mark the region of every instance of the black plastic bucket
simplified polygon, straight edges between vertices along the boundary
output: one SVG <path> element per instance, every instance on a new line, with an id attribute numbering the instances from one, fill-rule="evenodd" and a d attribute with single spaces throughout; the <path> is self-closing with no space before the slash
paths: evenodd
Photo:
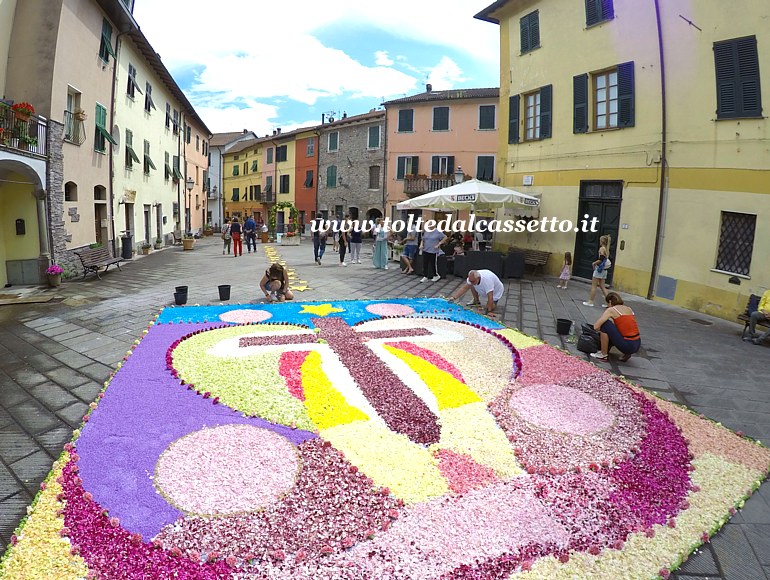
<path id="1" fill-rule="evenodd" d="M 188 286 L 176 286 L 175 288 L 175 292 L 188 294 Z"/>
<path id="2" fill-rule="evenodd" d="M 559 335 L 565 335 L 569 334 L 572 323 L 572 321 L 568 319 L 564 319 L 558 318 L 556 321 L 556 330 Z"/>
<path id="3" fill-rule="evenodd" d="M 183 305 L 187 303 L 187 292 L 176 292 L 174 293 L 175 303 L 177 305 Z"/>
<path id="4" fill-rule="evenodd" d="M 218 288 L 219 293 L 219 297 L 221 301 L 225 301 L 230 299 L 231 285 L 219 285 Z"/>

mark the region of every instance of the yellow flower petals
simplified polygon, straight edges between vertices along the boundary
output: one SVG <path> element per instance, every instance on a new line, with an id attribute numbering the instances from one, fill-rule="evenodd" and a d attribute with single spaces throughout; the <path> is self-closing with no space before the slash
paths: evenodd
<path id="1" fill-rule="evenodd" d="M 356 421 L 365 421 L 369 419 L 362 411 L 349 404 L 338 390 L 334 388 L 321 366 L 321 355 L 316 352 L 311 352 L 302 364 L 301 371 L 302 381 L 305 398 L 304 402 L 310 418 L 318 429 L 322 430 Z"/>

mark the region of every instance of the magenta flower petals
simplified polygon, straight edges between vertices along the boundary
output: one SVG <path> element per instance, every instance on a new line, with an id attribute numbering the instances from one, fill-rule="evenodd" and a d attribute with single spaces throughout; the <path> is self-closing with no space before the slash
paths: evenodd
<path id="1" fill-rule="evenodd" d="M 439 369 L 448 373 L 463 384 L 465 381 L 461 372 L 455 366 L 439 355 L 427 349 L 406 341 L 400 341 L 398 342 L 388 343 L 388 345 L 399 349 L 419 357 L 431 363 Z"/>
<path id="2" fill-rule="evenodd" d="M 607 375 L 602 370 L 593 365 L 557 350 L 548 345 L 542 345 L 526 348 L 521 351 L 522 367 L 522 372 L 518 382 L 525 385 L 562 383 L 566 380 L 588 375 Z"/>
<path id="3" fill-rule="evenodd" d="M 297 452 L 293 444 L 273 431 L 245 425 L 227 425 L 194 432 L 176 441 L 161 455 L 156 468 L 155 485 L 168 501 L 186 513 L 217 515 L 256 510 L 276 502 L 293 487 L 299 467 Z"/>
<path id="4" fill-rule="evenodd" d="M 287 351 L 282 354 L 279 363 L 279 373 L 285 379 L 287 388 L 290 394 L 301 401 L 305 400 L 304 390 L 302 384 L 301 367 L 310 352 L 294 351 Z"/>

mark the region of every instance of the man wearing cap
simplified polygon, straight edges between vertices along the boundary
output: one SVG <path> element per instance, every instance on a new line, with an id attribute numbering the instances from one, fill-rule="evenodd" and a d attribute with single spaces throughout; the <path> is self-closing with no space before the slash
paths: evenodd
<path id="1" fill-rule="evenodd" d="M 497 304 L 504 292 L 504 285 L 496 275 L 492 271 L 485 269 L 480 270 L 473 270 L 469 272 L 466 282 L 453 293 L 447 300 L 454 301 L 460 298 L 470 289 L 473 295 L 473 301 L 466 304 L 469 306 L 481 306 L 481 298 L 483 295 L 485 302 L 485 310 L 487 314 L 493 314 Z"/>

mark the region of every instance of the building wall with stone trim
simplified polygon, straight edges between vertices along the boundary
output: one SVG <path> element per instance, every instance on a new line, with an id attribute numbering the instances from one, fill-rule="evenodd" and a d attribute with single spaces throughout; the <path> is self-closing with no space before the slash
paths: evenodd
<path id="1" fill-rule="evenodd" d="M 385 169 L 385 151 L 384 112 L 376 116 L 349 124 L 340 121 L 319 127 L 321 135 L 318 145 L 319 155 L 318 194 L 318 212 L 328 211 L 329 217 L 333 216 L 336 206 L 342 206 L 343 216 L 352 207 L 359 208 L 359 219 L 365 219 L 369 210 L 376 210 L 381 215 L 383 211 L 383 184 Z M 379 147 L 368 148 L 369 127 L 379 127 Z M 338 151 L 329 151 L 329 134 L 335 131 L 339 132 Z M 370 188 L 370 167 L 379 167 L 379 174 L 376 188 Z M 336 182 L 331 186 L 326 183 L 329 166 L 336 166 Z"/>

